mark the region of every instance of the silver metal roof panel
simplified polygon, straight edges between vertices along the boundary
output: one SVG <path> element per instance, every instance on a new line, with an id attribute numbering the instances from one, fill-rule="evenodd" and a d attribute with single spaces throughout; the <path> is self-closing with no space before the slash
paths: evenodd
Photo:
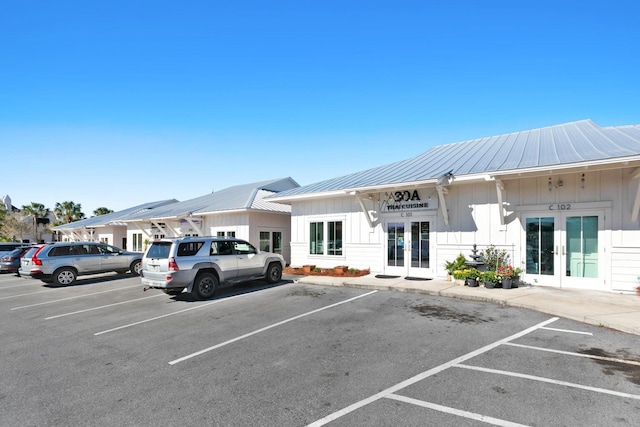
<path id="1" fill-rule="evenodd" d="M 604 161 L 619 158 L 640 156 L 640 125 L 612 127 L 601 127 L 591 120 L 583 120 L 554 126 L 436 146 L 413 158 L 278 193 L 270 199 L 281 201 L 300 196 L 348 190 L 371 188 L 416 182 L 435 181 L 449 171 L 456 177 L 468 175 L 519 171 L 544 167 L 559 167 L 563 165 L 575 165 L 583 162 Z"/>

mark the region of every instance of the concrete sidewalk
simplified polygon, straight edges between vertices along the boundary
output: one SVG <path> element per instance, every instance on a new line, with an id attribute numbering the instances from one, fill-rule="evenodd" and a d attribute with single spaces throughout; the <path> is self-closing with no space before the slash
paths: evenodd
<path id="1" fill-rule="evenodd" d="M 347 278 L 323 276 L 296 276 L 294 283 L 310 284 L 408 292 L 486 302 L 528 309 L 585 323 L 613 329 L 633 334 L 640 335 L 640 296 L 633 294 L 625 294 L 597 291 L 559 289 L 555 288 L 523 286 L 510 289 L 489 289 L 482 287 L 466 287 L 450 281 L 438 280 L 412 280 L 401 278 L 379 278 L 370 275 L 354 278 Z"/>

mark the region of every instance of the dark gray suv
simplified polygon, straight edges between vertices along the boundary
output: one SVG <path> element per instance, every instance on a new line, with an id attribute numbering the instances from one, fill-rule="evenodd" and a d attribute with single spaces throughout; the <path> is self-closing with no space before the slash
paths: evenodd
<path id="1" fill-rule="evenodd" d="M 285 262 L 281 255 L 257 250 L 254 246 L 243 240 L 232 238 L 206 237 L 182 237 L 170 239 L 160 239 L 153 242 L 143 257 L 141 276 L 142 284 L 149 288 L 162 289 L 166 294 L 175 295 L 181 293 L 185 288 L 198 299 L 207 299 L 213 297 L 218 287 L 258 279 L 263 279 L 272 284 L 280 281 Z"/>
<path id="2" fill-rule="evenodd" d="M 79 275 L 84 275 L 111 272 L 123 273 L 130 271 L 135 275 L 139 275 L 141 267 L 142 253 L 125 251 L 119 248 L 99 242 L 58 242 L 35 246 L 21 258 L 21 264 L 18 272 L 20 276 L 36 278 L 48 283 L 53 282 L 59 285 L 70 285 L 74 283 Z"/>

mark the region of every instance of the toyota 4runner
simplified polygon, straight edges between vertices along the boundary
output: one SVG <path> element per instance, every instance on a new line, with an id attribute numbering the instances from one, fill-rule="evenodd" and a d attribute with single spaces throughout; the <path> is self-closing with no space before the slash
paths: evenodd
<path id="1" fill-rule="evenodd" d="M 209 299 L 214 295 L 218 287 L 259 279 L 263 279 L 272 284 L 280 282 L 285 262 L 281 255 L 273 253 L 260 251 L 246 241 L 233 238 L 207 237 L 182 237 L 178 238 L 165 238 L 153 241 L 142 259 L 141 282 L 148 288 L 160 289 L 171 296 L 182 293 L 185 288 L 197 299 Z"/>

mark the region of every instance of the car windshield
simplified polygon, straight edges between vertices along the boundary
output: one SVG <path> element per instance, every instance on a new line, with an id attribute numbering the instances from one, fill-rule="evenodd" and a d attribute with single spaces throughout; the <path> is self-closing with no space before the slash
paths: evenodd
<path id="1" fill-rule="evenodd" d="M 146 255 L 148 259 L 149 258 L 168 258 L 172 242 L 154 242 L 150 247 Z"/>

